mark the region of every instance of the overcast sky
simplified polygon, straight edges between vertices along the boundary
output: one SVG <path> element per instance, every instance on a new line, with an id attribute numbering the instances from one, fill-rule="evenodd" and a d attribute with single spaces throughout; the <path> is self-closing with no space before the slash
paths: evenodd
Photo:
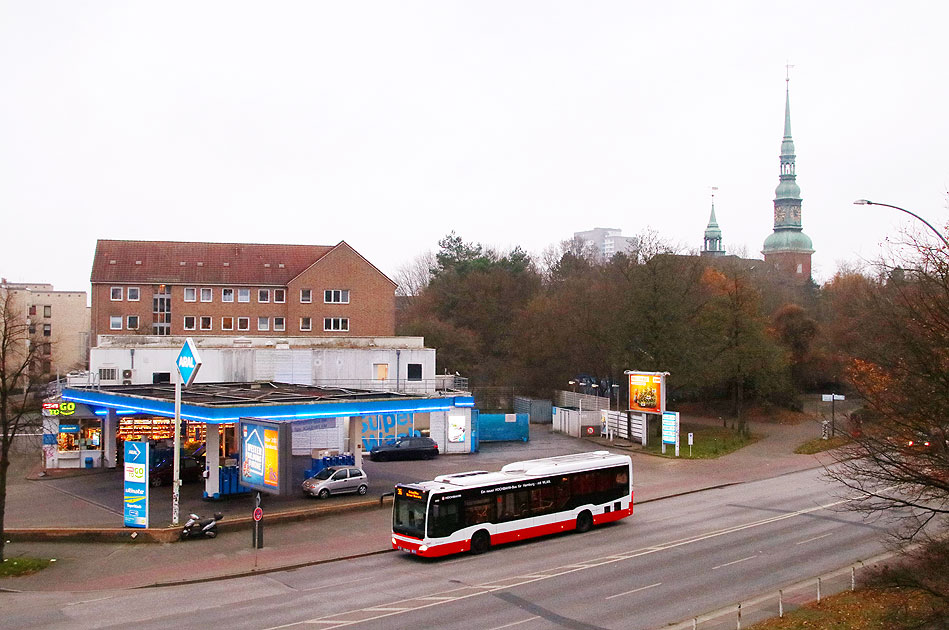
<path id="1" fill-rule="evenodd" d="M 53 282 L 57 289 L 87 290 L 96 238 L 331 244 L 345 240 L 390 276 L 453 229 L 463 238 L 506 249 L 518 244 L 533 253 L 592 227 L 615 227 L 632 236 L 650 228 L 684 249 L 698 249 L 708 220 L 711 186 L 717 186 L 716 211 L 726 250 L 757 257 L 772 227 L 785 103 L 785 64 L 790 63 L 791 110 L 805 232 L 815 242 L 814 275 L 819 282 L 830 278 L 840 262 L 874 259 L 886 235 L 913 221 L 895 210 L 851 205 L 859 197 L 907 207 L 942 228 L 949 217 L 949 113 L 949 3 L 941 2 L 488 2 L 96 2 L 0 1 L 0 273 L 12 281 Z"/>

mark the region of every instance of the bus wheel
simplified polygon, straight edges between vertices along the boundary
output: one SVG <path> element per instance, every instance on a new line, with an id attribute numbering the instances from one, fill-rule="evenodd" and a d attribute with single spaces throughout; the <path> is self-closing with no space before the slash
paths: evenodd
<path id="1" fill-rule="evenodd" d="M 474 534 L 471 540 L 470 548 L 471 554 L 481 554 L 489 550 L 491 545 L 488 532 L 481 530 Z"/>
<path id="2" fill-rule="evenodd" d="M 578 514 L 576 525 L 576 531 L 580 533 L 588 532 L 593 527 L 593 521 L 591 513 L 589 511 L 585 511 Z"/>

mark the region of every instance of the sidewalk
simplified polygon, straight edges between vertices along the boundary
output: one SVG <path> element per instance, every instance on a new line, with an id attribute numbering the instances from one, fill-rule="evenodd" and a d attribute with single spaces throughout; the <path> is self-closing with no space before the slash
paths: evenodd
<path id="1" fill-rule="evenodd" d="M 264 497 L 265 548 L 256 551 L 251 548 L 250 514 L 254 503 L 249 495 L 222 504 L 200 501 L 200 488 L 185 486 L 189 496 L 182 501 L 182 516 L 192 509 L 203 515 L 223 508 L 226 523 L 238 524 L 238 531 L 223 531 L 216 539 L 168 543 L 142 543 L 130 538 L 132 531 L 121 527 L 121 496 L 96 500 L 94 491 L 109 492 L 117 472 L 41 481 L 11 480 L 7 517 L 11 543 L 6 546 L 7 557 L 28 556 L 57 558 L 53 566 L 29 577 L 0 579 L 0 589 L 50 591 L 80 591 L 137 587 L 221 578 L 270 571 L 389 551 L 390 503 L 380 504 L 379 496 L 400 481 L 431 478 L 436 474 L 478 469 L 496 470 L 509 461 L 605 448 L 599 444 L 551 433 L 545 425 L 532 425 L 530 443 L 484 443 L 480 453 L 462 456 L 442 456 L 430 462 L 363 462 L 372 486 L 368 497 L 344 496 L 318 501 L 297 496 L 286 500 Z M 771 477 L 821 466 L 819 457 L 793 454 L 793 449 L 820 432 L 816 421 L 792 425 L 753 423 L 752 432 L 764 436 L 758 442 L 717 460 L 678 460 L 653 456 L 615 445 L 611 450 L 630 453 L 633 457 L 635 502 L 639 504 L 675 495 Z M 50 529 L 54 523 L 94 529 L 115 528 L 126 542 L 20 542 L 15 535 L 25 529 Z M 297 521 L 275 524 L 281 517 L 296 512 Z M 170 510 L 170 490 L 167 502 L 156 501 L 161 511 Z M 687 422 L 706 421 L 688 416 Z"/>

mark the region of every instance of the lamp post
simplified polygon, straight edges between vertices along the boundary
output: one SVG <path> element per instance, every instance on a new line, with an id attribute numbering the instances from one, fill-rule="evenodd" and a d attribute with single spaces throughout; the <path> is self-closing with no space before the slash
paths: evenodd
<path id="1" fill-rule="evenodd" d="M 927 221 L 920 216 L 902 207 L 884 203 L 874 202 L 864 199 L 859 199 L 854 201 L 854 205 L 873 205 L 887 207 L 901 211 L 915 218 L 925 224 L 932 232 L 936 234 L 949 250 L 949 240 Z"/>

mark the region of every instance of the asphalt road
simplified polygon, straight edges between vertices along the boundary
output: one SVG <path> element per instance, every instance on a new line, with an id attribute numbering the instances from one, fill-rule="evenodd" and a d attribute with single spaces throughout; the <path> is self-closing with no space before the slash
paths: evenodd
<path id="1" fill-rule="evenodd" d="M 484 555 L 427 560 L 395 552 L 257 576 L 172 587 L 88 593 L 0 593 L 0 628 L 216 628 L 295 629 L 348 627 L 364 629 L 418 628 L 539 630 L 548 628 L 609 629 L 658 628 L 876 555 L 884 549 L 885 524 L 845 511 L 838 488 L 827 485 L 814 470 L 639 505 L 630 519 L 583 534 L 567 534 L 499 548 Z"/>

